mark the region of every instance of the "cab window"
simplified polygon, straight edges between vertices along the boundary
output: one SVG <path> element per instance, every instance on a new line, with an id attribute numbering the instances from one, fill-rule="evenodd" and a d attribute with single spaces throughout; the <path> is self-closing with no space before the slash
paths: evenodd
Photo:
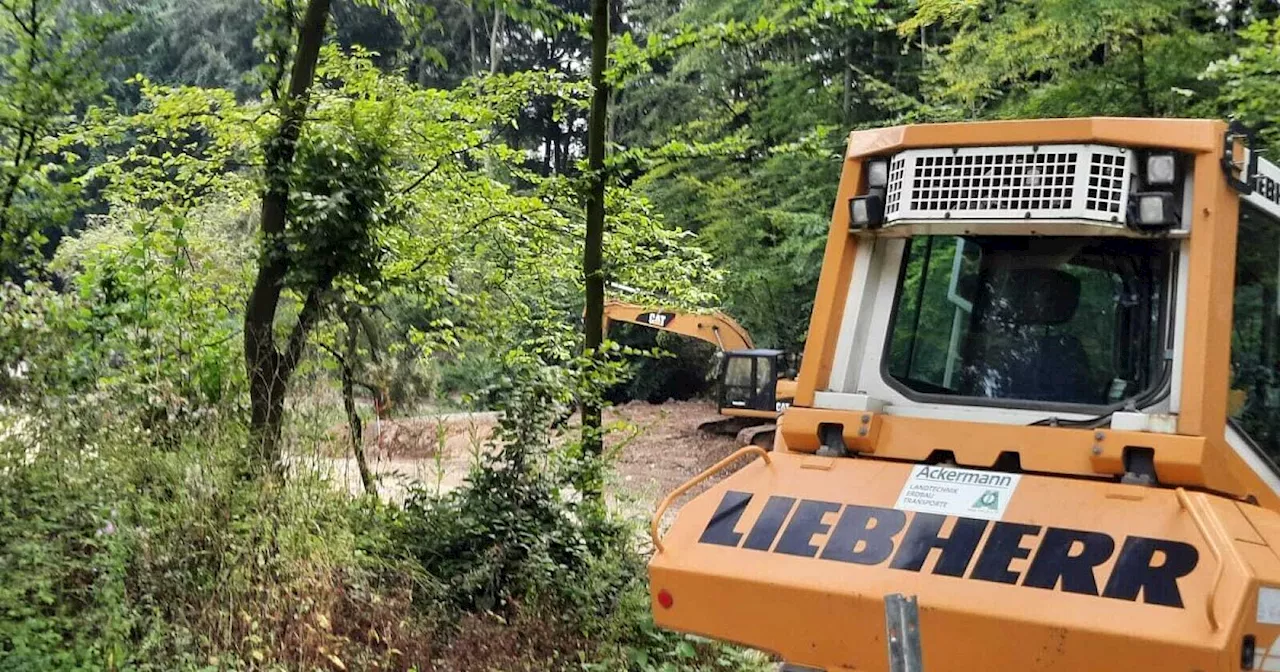
<path id="1" fill-rule="evenodd" d="M 731 387 L 751 389 L 755 381 L 753 368 L 754 358 L 738 356 L 736 357 L 729 357 L 725 377 L 725 384 Z"/>
<path id="2" fill-rule="evenodd" d="M 1237 246 L 1231 358 L 1231 382 L 1228 405 L 1229 415 L 1252 440 L 1273 457 L 1280 456 L 1280 295 L 1276 289 L 1280 272 L 1280 224 L 1251 205 L 1242 202 Z"/>
<path id="3" fill-rule="evenodd" d="M 1130 399 L 1157 382 L 1163 362 L 1160 345 L 1163 294 L 1169 256 L 1168 246 L 1161 241 L 1114 238 L 990 236 L 929 236 L 909 239 L 898 290 L 886 361 L 886 373 L 905 393 L 976 399 L 1044 402 L 1104 406 Z"/>
<path id="4" fill-rule="evenodd" d="M 762 357 L 758 357 L 756 367 L 756 376 L 755 389 L 760 390 L 768 389 L 775 382 L 771 379 L 773 376 L 773 368 L 770 364 L 770 358 Z"/>

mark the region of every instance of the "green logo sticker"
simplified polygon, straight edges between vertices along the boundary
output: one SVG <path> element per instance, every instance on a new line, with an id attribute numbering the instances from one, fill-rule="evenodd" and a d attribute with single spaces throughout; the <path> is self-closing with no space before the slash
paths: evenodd
<path id="1" fill-rule="evenodd" d="M 977 509 L 985 509 L 995 511 L 999 509 L 999 493 L 995 490 L 986 490 L 973 505 L 972 508 Z"/>

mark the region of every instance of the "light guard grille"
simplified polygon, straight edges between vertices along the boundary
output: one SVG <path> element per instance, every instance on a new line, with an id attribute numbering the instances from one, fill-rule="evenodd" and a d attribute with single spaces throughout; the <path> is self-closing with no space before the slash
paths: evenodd
<path id="1" fill-rule="evenodd" d="M 1117 224 L 1124 223 L 1131 177 L 1137 163 L 1132 150 L 1099 145 L 1046 145 L 1037 147 L 1023 146 L 906 150 L 891 159 L 885 202 L 885 224 L 927 220 L 994 220 L 1017 219 L 1052 220 L 1085 220 Z"/>

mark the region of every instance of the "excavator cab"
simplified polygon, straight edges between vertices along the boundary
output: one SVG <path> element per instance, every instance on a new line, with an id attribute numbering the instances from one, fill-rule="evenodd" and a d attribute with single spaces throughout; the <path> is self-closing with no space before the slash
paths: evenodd
<path id="1" fill-rule="evenodd" d="M 786 363 L 784 351 L 771 349 L 750 349 L 725 352 L 720 366 L 718 391 L 719 395 L 718 405 L 722 413 L 729 414 L 735 411 L 756 411 L 768 413 L 770 418 L 782 409 L 778 395 L 778 383 Z"/>
<path id="2" fill-rule="evenodd" d="M 773 654 L 791 670 L 851 672 L 965 672 L 975 670 L 1186 671 L 1280 670 L 1280 472 L 1272 461 L 1280 447 L 1280 169 L 1258 156 L 1246 130 L 1217 121 L 1098 118 L 904 126 L 851 133 L 793 402 L 781 409 L 772 452 L 749 445 L 672 492 L 657 508 L 651 527 L 650 593 L 658 626 L 747 645 Z M 780 364 L 773 352 L 726 361 L 724 402 L 761 405 Z M 682 495 L 716 475 L 725 476 L 667 516 Z"/>

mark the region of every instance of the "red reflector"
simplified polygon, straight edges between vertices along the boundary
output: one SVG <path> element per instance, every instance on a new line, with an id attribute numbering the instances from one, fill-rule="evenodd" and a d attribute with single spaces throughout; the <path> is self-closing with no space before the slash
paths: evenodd
<path id="1" fill-rule="evenodd" d="M 659 605 L 665 609 L 669 609 L 673 606 L 674 600 L 670 592 L 665 589 L 659 591 L 657 598 L 658 598 Z"/>

